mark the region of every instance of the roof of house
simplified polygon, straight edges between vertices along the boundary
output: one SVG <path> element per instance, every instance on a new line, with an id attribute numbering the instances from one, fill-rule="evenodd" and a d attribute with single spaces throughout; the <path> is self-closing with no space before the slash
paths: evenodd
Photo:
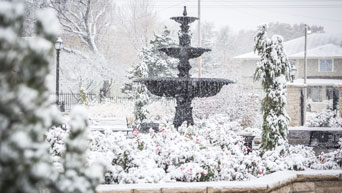
<path id="1" fill-rule="evenodd" d="M 311 51 L 312 56 L 319 57 L 342 57 L 342 33 L 314 33 L 308 35 L 307 41 L 308 41 L 307 45 L 308 53 Z M 304 58 L 304 36 L 288 41 L 284 42 L 284 48 L 289 57 L 289 58 L 302 56 Z M 234 57 L 234 59 L 257 59 L 260 57 L 253 52 L 250 52 Z M 330 50 L 334 52 L 334 54 L 330 53 L 329 54 Z M 331 56 L 323 56 L 326 54 Z"/>
<path id="2" fill-rule="evenodd" d="M 308 50 L 307 51 L 307 58 L 325 58 L 323 57 L 330 58 L 335 58 L 342 57 L 342 47 L 337 45 L 331 44 L 327 44 L 322 46 L 321 46 Z M 304 58 L 304 51 L 302 52 L 290 55 L 289 54 L 289 58 Z"/>
<path id="3" fill-rule="evenodd" d="M 320 86 L 324 85 L 327 86 L 342 85 L 342 80 L 340 79 L 307 79 L 307 85 L 310 86 Z M 288 83 L 291 85 L 303 85 L 304 83 L 304 79 L 300 78 L 302 79 L 296 79 L 292 82 L 294 83 Z"/>

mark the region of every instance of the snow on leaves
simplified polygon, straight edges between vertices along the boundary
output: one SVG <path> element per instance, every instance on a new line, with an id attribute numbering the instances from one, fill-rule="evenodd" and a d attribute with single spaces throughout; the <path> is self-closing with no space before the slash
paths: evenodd
<path id="1" fill-rule="evenodd" d="M 341 150 L 340 149 L 330 155 L 324 155 L 318 160 L 312 148 L 303 146 L 288 146 L 289 151 L 281 154 L 282 149 L 281 145 L 271 151 L 266 151 L 263 157 L 260 156 L 259 150 L 255 149 L 247 155 L 247 149 L 243 144 L 243 139 L 234 133 L 236 123 L 225 122 L 224 124 L 219 123 L 220 121 L 210 118 L 202 123 L 203 126 L 197 127 L 181 127 L 178 132 L 174 129 L 170 123 L 162 126 L 158 132 L 151 130 L 149 134 L 144 134 L 137 132 L 131 137 L 127 137 L 124 133 L 108 131 L 102 132 L 93 131 L 89 133 L 90 141 L 90 148 L 87 154 L 89 166 L 99 161 L 106 165 L 105 179 L 105 183 L 110 184 L 116 183 L 120 184 L 141 183 L 182 182 L 215 181 L 225 180 L 229 181 L 236 180 L 246 180 L 262 176 L 274 172 L 284 170 L 329 169 L 334 169 L 338 168 L 336 156 Z"/>
<path id="2" fill-rule="evenodd" d="M 30 39 L 22 38 L 23 15 L 22 4 L 16 1 L 10 2 L 3 0 L 0 4 L 0 59 L 1 63 L 0 76 L 0 172 L 0 192 L 9 193 L 13 192 L 32 193 L 40 192 L 41 188 L 47 188 L 49 192 L 62 193 L 91 193 L 95 191 L 97 177 L 102 176 L 102 172 L 98 175 L 99 167 L 93 169 L 81 164 L 85 146 L 79 149 L 79 145 L 88 144 L 87 139 L 80 143 L 82 134 L 81 129 L 86 127 L 86 118 L 74 118 L 71 124 L 74 138 L 68 138 L 60 135 L 61 131 L 44 136 L 48 129 L 60 123 L 60 114 L 50 99 L 46 82 L 46 77 L 49 71 L 49 63 L 52 57 L 53 45 L 57 33 L 56 28 L 49 26 L 57 23 L 57 19 L 49 12 L 45 10 L 39 15 L 36 25 L 37 36 Z M 52 160 L 49 152 L 49 146 L 45 139 L 53 145 L 52 154 Z M 51 161 L 56 162 L 57 170 L 51 165 Z M 59 142 L 64 138 L 69 139 L 64 143 Z M 61 155 L 64 159 L 57 159 Z M 76 143 L 73 139 L 79 140 Z"/>
<path id="3" fill-rule="evenodd" d="M 272 150 L 279 146 L 283 146 L 283 151 L 287 151 L 285 147 L 286 146 L 289 120 L 289 117 L 285 109 L 286 101 L 286 81 L 289 76 L 289 61 L 282 45 L 283 40 L 281 36 L 274 35 L 270 40 L 267 36 L 267 25 L 265 24 L 260 26 L 255 38 L 255 50 L 261 58 L 257 65 L 257 67 L 254 76 L 255 80 L 260 80 L 266 94 L 266 95 L 262 102 L 262 108 L 264 120 L 263 124 L 262 145 L 263 151 Z"/>

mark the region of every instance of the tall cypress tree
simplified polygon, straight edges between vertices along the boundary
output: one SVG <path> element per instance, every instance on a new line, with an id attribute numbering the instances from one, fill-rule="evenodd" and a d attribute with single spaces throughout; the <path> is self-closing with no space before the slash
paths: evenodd
<path id="1" fill-rule="evenodd" d="M 261 83 L 265 92 L 265 97 L 262 102 L 263 121 L 262 130 L 262 140 L 261 147 L 263 152 L 270 150 L 278 149 L 283 154 L 287 149 L 287 137 L 289 120 L 290 120 L 285 108 L 286 102 L 286 82 L 289 78 L 289 72 L 290 64 L 286 54 L 283 48 L 283 38 L 275 34 L 270 40 L 267 36 L 267 24 L 260 26 L 254 39 L 255 41 L 255 51 L 261 58 L 257 65 L 254 77 L 255 80 L 261 80 Z"/>

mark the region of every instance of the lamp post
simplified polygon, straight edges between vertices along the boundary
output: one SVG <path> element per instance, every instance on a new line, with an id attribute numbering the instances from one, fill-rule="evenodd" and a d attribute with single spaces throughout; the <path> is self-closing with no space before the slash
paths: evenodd
<path id="1" fill-rule="evenodd" d="M 63 47 L 63 40 L 59 37 L 58 37 L 55 43 L 56 55 L 56 105 L 59 106 L 59 60 L 60 52 Z"/>
<path id="2" fill-rule="evenodd" d="M 307 25 L 305 25 L 305 36 L 304 53 L 304 92 L 303 109 L 304 107 L 303 111 L 304 111 L 303 123 L 304 125 L 306 120 L 306 116 L 307 96 L 307 35 L 311 33 L 310 27 Z"/>

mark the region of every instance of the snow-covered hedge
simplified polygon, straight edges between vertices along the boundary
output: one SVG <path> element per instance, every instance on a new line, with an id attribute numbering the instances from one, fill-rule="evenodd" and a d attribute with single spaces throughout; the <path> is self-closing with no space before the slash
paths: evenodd
<path id="1" fill-rule="evenodd" d="M 329 110 L 329 109 L 324 111 L 316 113 L 316 114 L 308 118 L 306 125 L 312 127 L 342 127 L 342 118 L 337 116 L 335 111 Z"/>
<path id="2" fill-rule="evenodd" d="M 99 162 L 106 164 L 105 183 L 109 184 L 116 183 L 145 183 L 174 182 L 178 181 L 185 182 L 232 180 L 246 180 L 281 170 L 304 170 L 308 168 L 317 169 L 334 169 L 338 167 L 336 159 L 328 158 L 334 155 L 323 155 L 318 159 L 310 147 L 298 146 L 289 146 L 289 152 L 281 156 L 280 150 L 268 151 L 260 158 L 259 151 L 255 150 L 247 154 L 248 147 L 243 146 L 243 138 L 237 135 L 234 131 L 237 128 L 241 128 L 237 123 L 221 122 L 216 119 L 211 119 L 208 121 L 199 122 L 198 127 L 180 128 L 179 133 L 169 124 L 163 125 L 158 133 L 152 131 L 147 134 L 142 134 L 137 131 L 131 137 L 127 137 L 125 133 L 116 133 L 109 131 L 103 133 L 93 131 L 89 132 L 90 142 L 90 148 L 88 152 L 88 164 Z M 48 139 L 53 142 L 52 153 L 55 157 L 64 149 L 60 146 L 62 140 L 68 132 L 57 128 L 51 131 L 50 138 L 58 138 L 58 140 Z"/>

